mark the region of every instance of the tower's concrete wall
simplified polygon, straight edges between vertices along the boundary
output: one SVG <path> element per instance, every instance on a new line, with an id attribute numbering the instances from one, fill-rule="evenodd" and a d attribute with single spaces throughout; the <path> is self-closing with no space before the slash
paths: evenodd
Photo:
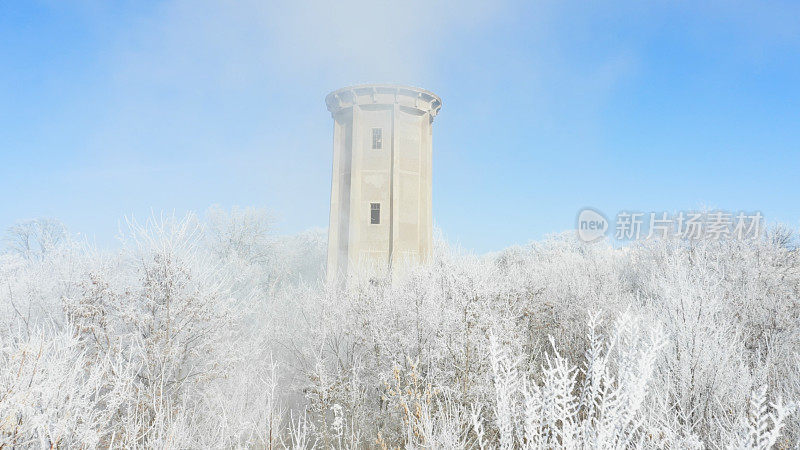
<path id="1" fill-rule="evenodd" d="M 423 89 L 386 85 L 364 85 L 337 90 L 327 96 L 326 102 L 334 120 L 334 150 L 327 269 L 329 279 L 350 274 L 358 270 L 383 270 L 390 267 L 396 272 L 402 267 L 427 260 L 432 252 L 432 123 L 441 106 L 439 97 Z M 379 205 L 379 221 L 374 223 L 374 205 Z"/>

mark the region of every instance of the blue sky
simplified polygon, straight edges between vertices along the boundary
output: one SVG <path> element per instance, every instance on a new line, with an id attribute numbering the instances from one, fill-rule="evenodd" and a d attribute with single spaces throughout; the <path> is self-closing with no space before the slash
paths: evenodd
<path id="1" fill-rule="evenodd" d="M 446 236 L 469 250 L 490 251 L 573 228 L 578 210 L 588 205 L 613 216 L 619 210 L 670 211 L 711 208 L 762 212 L 767 220 L 800 226 L 800 2 L 781 2 L 512 2 L 342 1 L 332 2 L 198 1 L 134 2 L 0 1 L 0 228 L 34 217 L 55 217 L 102 245 L 112 245 L 123 216 L 145 217 L 152 211 L 201 212 L 213 204 L 263 207 L 272 211 L 281 234 L 327 226 L 330 189 L 332 122 L 323 97 L 335 88 L 365 82 L 394 82 L 424 87 L 442 96 L 444 106 L 434 125 L 434 219 Z"/>

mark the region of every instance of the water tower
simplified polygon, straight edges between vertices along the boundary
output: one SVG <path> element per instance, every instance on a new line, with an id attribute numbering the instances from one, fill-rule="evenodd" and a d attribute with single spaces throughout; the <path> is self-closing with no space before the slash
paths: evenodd
<path id="1" fill-rule="evenodd" d="M 427 261 L 432 252 L 432 122 L 441 107 L 441 99 L 427 90 L 397 85 L 372 84 L 343 88 L 330 93 L 325 100 L 334 120 L 333 165 L 327 263 L 327 275 L 330 280 L 362 270 L 381 270 L 389 268 L 395 274 L 409 265 Z"/>

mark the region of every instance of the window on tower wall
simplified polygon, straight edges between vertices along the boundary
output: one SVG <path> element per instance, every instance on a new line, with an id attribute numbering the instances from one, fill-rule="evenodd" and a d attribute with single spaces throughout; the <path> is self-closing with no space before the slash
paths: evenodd
<path id="1" fill-rule="evenodd" d="M 380 203 L 370 203 L 371 214 L 370 217 L 370 223 L 373 224 L 380 224 Z"/>
<path id="2" fill-rule="evenodd" d="M 382 149 L 382 128 L 373 128 L 372 131 L 372 149 Z"/>

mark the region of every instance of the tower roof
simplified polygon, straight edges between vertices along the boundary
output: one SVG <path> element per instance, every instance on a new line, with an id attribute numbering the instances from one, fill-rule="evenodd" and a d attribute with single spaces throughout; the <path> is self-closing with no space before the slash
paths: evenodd
<path id="1" fill-rule="evenodd" d="M 404 107 L 415 109 L 421 113 L 429 113 L 432 119 L 441 109 L 442 102 L 440 97 L 427 90 L 415 87 L 387 84 L 364 84 L 337 89 L 326 96 L 327 109 L 334 115 L 343 109 L 358 105 L 389 105 L 397 103 Z"/>

